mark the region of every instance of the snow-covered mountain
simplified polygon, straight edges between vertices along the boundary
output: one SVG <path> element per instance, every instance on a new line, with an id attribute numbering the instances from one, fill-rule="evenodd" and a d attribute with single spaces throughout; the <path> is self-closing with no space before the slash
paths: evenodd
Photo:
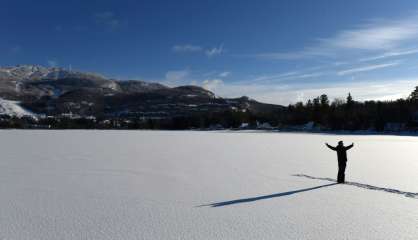
<path id="1" fill-rule="evenodd" d="M 29 98 L 35 99 L 46 96 L 57 97 L 68 92 L 81 89 L 88 89 L 108 94 L 110 93 L 114 94 L 124 92 L 145 92 L 151 90 L 162 89 L 167 87 L 157 83 L 149 83 L 141 81 L 119 81 L 107 78 L 99 74 L 74 71 L 55 67 L 47 68 L 42 66 L 32 65 L 20 65 L 13 67 L 6 67 L 0 68 L 0 97 L 15 100 L 23 100 Z"/>
<path id="2" fill-rule="evenodd" d="M 246 97 L 234 99 L 227 99 L 216 97 L 214 93 L 198 86 L 192 86 L 168 87 L 158 83 L 133 80 L 117 80 L 107 78 L 99 74 L 82 72 L 53 67 L 49 68 L 35 65 L 20 65 L 13 67 L 6 67 L 0 68 L 0 98 L 21 102 L 21 105 L 33 112 L 54 115 L 71 112 L 82 115 L 125 114 L 143 115 L 156 114 L 160 117 L 167 117 L 175 115 L 186 115 L 198 112 L 203 113 L 207 112 L 231 110 L 244 111 L 248 110 L 257 111 L 270 111 L 279 109 L 281 106 L 259 103 Z"/>
<path id="3" fill-rule="evenodd" d="M 18 65 L 11 67 L 4 67 L 0 68 L 0 79 L 5 80 L 9 80 L 26 81 L 30 80 L 55 79 L 59 79 L 73 77 L 82 78 L 80 77 L 96 78 L 100 79 L 100 78 L 104 79 L 105 77 L 95 73 L 86 73 L 64 69 L 65 68 L 53 67 L 49 68 L 37 65 Z"/>

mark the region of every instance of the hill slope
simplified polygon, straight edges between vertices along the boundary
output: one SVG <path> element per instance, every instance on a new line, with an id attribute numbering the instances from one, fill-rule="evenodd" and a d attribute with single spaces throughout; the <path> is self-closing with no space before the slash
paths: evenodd
<path id="1" fill-rule="evenodd" d="M 69 112 L 81 115 L 112 115 L 117 116 L 124 115 L 143 116 L 166 117 L 192 114 L 197 112 L 204 113 L 232 110 L 237 111 L 270 112 L 281 110 L 282 106 L 260 103 L 245 97 L 234 99 L 215 97 L 214 93 L 197 86 L 183 86 L 171 88 L 158 83 L 128 80 L 124 81 L 109 79 L 98 74 L 71 71 L 60 68 L 46 68 L 41 66 L 23 65 L 21 66 L 0 68 L 0 97 L 9 100 L 20 101 L 24 107 L 36 113 L 51 115 L 56 115 Z"/>

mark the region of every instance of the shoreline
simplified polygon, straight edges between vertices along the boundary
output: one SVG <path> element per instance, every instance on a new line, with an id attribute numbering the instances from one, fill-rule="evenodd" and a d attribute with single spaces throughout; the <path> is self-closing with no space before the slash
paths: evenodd
<path id="1" fill-rule="evenodd" d="M 314 131 L 302 130 L 298 131 L 298 130 L 269 129 L 184 129 L 180 130 L 162 129 L 81 129 L 49 129 L 35 128 L 31 129 L 15 128 L 4 128 L 0 130 L 1 131 L 156 131 L 179 132 L 218 132 L 241 133 L 283 133 L 306 134 L 311 134 L 334 135 L 350 135 L 373 136 L 403 136 L 418 137 L 418 131 L 387 132 L 369 131 L 348 131 L 344 130 L 338 131 L 324 131 L 318 130 Z"/>

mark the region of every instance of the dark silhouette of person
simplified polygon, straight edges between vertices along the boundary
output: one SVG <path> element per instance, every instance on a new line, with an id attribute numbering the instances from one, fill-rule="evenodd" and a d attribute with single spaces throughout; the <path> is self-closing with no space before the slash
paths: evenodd
<path id="1" fill-rule="evenodd" d="M 336 147 L 330 146 L 327 142 L 326 145 L 327 147 L 337 152 L 338 160 L 338 171 L 337 182 L 340 183 L 344 183 L 345 181 L 345 172 L 347 160 L 347 150 L 351 149 L 354 145 L 354 143 L 348 146 L 344 146 L 343 141 L 339 141 L 337 146 Z"/>

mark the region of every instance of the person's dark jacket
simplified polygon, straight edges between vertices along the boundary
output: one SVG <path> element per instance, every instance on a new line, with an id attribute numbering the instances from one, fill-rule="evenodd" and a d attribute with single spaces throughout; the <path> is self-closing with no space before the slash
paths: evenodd
<path id="1" fill-rule="evenodd" d="M 328 148 L 330 148 L 332 150 L 337 151 L 338 160 L 339 164 L 343 164 L 345 165 L 347 161 L 347 156 L 346 151 L 352 148 L 353 146 L 353 144 L 352 144 L 348 146 L 342 146 L 338 145 L 335 147 L 331 146 L 328 144 L 326 144 Z"/>

